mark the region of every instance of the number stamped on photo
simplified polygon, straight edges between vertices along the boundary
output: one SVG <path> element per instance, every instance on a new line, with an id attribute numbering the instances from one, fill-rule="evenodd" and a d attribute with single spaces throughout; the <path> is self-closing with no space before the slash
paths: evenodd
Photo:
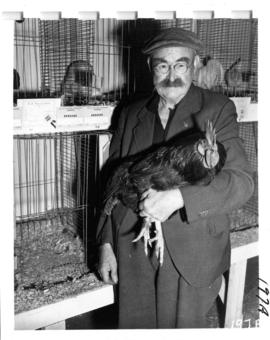
<path id="1" fill-rule="evenodd" d="M 259 327 L 259 321 L 261 320 L 257 319 L 253 320 L 254 319 L 236 319 L 238 320 L 233 320 L 232 323 L 231 328 L 254 328 Z"/>

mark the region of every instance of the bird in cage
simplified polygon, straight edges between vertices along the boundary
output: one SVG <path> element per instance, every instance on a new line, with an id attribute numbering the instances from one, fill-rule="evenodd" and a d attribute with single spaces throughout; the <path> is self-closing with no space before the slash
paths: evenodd
<path id="1" fill-rule="evenodd" d="M 222 65 L 217 59 L 213 59 L 209 56 L 208 56 L 203 59 L 203 61 L 200 68 L 199 67 L 196 73 L 196 77 L 197 85 L 202 88 L 211 90 L 215 91 L 219 91 L 221 89 L 223 80 L 224 80 L 224 70 Z"/>
<path id="2" fill-rule="evenodd" d="M 157 191 L 163 191 L 182 187 L 187 184 L 196 184 L 205 185 L 209 184 L 224 165 L 226 157 L 226 152 L 224 146 L 216 140 L 216 133 L 211 122 L 208 121 L 205 132 L 198 131 L 185 138 L 181 137 L 177 137 L 153 150 L 130 156 L 123 160 L 109 180 L 104 195 L 104 210 L 105 214 L 110 215 L 113 209 L 120 201 L 135 212 L 138 213 L 138 206 L 142 194 L 146 191 L 151 188 Z M 145 217 L 143 223 L 140 233 L 132 242 L 136 242 L 143 238 L 144 240 L 144 252 L 148 255 L 148 246 L 152 247 L 153 243 L 155 253 L 161 265 L 163 264 L 164 244 L 161 222 Z M 152 223 L 154 227 L 154 237 L 152 230 Z"/>
<path id="3" fill-rule="evenodd" d="M 88 62 L 84 60 L 74 60 L 67 66 L 64 78 L 61 85 L 62 101 L 62 105 L 82 105 L 94 103 L 95 99 L 99 98 L 102 92 L 101 89 L 101 80 L 94 74 L 94 70 L 92 65 Z"/>
<path id="4" fill-rule="evenodd" d="M 242 81 L 241 63 L 241 59 L 240 57 L 235 61 L 233 62 L 225 72 L 224 79 L 225 77 L 225 81 L 228 87 L 230 87 L 234 90 L 233 91 L 232 95 L 236 96 L 236 89 L 241 85 Z"/>

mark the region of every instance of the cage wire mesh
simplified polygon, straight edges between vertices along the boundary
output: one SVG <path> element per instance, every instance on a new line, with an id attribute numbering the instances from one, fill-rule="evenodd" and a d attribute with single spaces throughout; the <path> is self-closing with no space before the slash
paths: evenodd
<path id="1" fill-rule="evenodd" d="M 257 157 L 258 153 L 257 147 L 258 135 L 258 122 L 242 122 L 238 124 L 239 128 L 239 135 L 242 140 L 245 151 L 252 170 L 253 170 L 254 192 L 252 196 L 245 205 L 237 209 L 233 210 L 230 215 L 231 223 L 231 231 L 235 232 L 259 226 L 258 217 L 258 161 Z"/>
<path id="2" fill-rule="evenodd" d="M 209 20 L 197 20 L 196 32 L 205 45 L 202 57 L 210 57 L 220 62 L 224 70 L 224 78 L 220 85 L 219 91 L 231 97 L 251 97 L 253 102 L 257 102 L 257 19 L 249 19 L 245 20 L 235 19 L 213 19 Z"/>
<path id="3" fill-rule="evenodd" d="M 52 23 L 47 21 L 39 21 L 41 51 L 41 64 L 43 68 L 42 76 L 44 93 L 49 93 L 49 96 L 57 96 L 61 95 L 63 99 L 63 105 L 73 105 L 115 103 L 119 98 L 120 92 L 128 92 L 127 84 L 128 70 L 124 70 L 123 65 L 124 58 L 128 64 L 129 47 L 121 45 L 113 33 L 116 26 L 116 21 L 112 19 L 95 21 L 82 21 L 75 19 L 64 19 Z"/>
<path id="4" fill-rule="evenodd" d="M 50 302 L 53 297 L 49 299 L 43 293 L 49 289 L 55 289 L 60 285 L 65 290 L 66 283 L 75 282 L 92 272 L 95 264 L 94 222 L 96 215 L 99 160 L 99 134 L 95 132 L 65 132 L 61 133 L 47 134 L 14 135 L 14 180 L 15 226 L 15 311 L 18 312 L 31 309 Z M 54 299 L 60 298 L 56 293 Z"/>
<path id="5" fill-rule="evenodd" d="M 86 243 L 89 224 L 95 214 L 96 200 L 95 186 L 97 185 L 97 174 L 99 165 L 98 154 L 98 134 L 86 132 L 74 133 L 64 133 L 29 135 L 20 135 L 14 136 L 14 192 L 16 224 L 20 225 L 20 236 L 26 239 L 33 233 L 39 234 L 46 231 L 46 225 L 61 225 L 73 228 L 74 235 L 78 235 Z"/>
<path id="6" fill-rule="evenodd" d="M 172 27 L 181 27 L 185 29 L 195 31 L 204 43 L 205 47 L 200 56 L 204 64 L 211 58 L 221 64 L 222 71 L 221 80 L 214 90 L 230 96 L 242 97 L 249 96 L 253 102 L 257 102 L 257 47 L 258 41 L 257 32 L 258 24 L 257 19 L 218 19 L 205 20 L 185 19 L 163 20 L 146 19 L 128 20 L 102 19 L 94 21 L 73 19 L 63 19 L 56 21 L 49 21 L 34 19 L 27 19 L 22 22 L 15 22 L 15 63 L 18 76 L 22 76 L 20 88 L 14 92 L 15 97 L 23 99 L 27 96 L 46 97 L 57 97 L 62 96 L 63 105 L 73 105 L 96 104 L 107 102 L 118 102 L 125 97 L 135 93 L 139 95 L 149 93 L 153 89 L 151 75 L 147 67 L 146 57 L 140 52 L 146 40 L 160 30 Z M 216 70 L 212 70 L 214 79 Z M 31 59 L 31 68 L 28 64 Z"/>
<path id="7" fill-rule="evenodd" d="M 130 96 L 145 96 L 153 91 L 152 79 L 146 61 L 146 57 L 141 52 L 144 42 L 160 30 L 170 27 L 180 27 L 196 32 L 205 43 L 205 49 L 201 55 L 202 60 L 211 58 L 220 62 L 224 70 L 224 78 L 215 91 L 224 93 L 229 96 L 250 96 L 253 102 L 257 102 L 257 19 L 240 20 L 222 19 L 202 20 L 186 19 L 164 20 L 145 19 L 131 20 L 102 19 L 94 21 L 73 19 L 63 19 L 56 21 L 47 21 L 36 19 L 25 19 L 15 23 L 14 50 L 14 106 L 19 98 L 61 98 L 62 106 L 77 105 L 116 104 Z M 88 263 L 92 255 L 88 253 L 94 246 L 89 235 L 95 231 L 90 227 L 96 216 L 96 203 L 98 192 L 99 161 L 98 156 L 99 132 L 85 132 L 21 135 L 14 136 L 14 185 L 16 234 L 15 251 L 17 258 L 16 280 L 18 287 L 21 281 L 27 287 L 33 287 L 34 276 L 40 282 L 48 281 L 61 282 L 71 277 L 78 277 L 85 272 L 85 268 L 75 273 L 74 265 L 78 269 L 81 262 Z M 243 207 L 231 213 L 232 230 L 258 225 L 257 146 L 257 122 L 249 123 L 239 123 L 239 131 L 254 171 L 255 191 L 250 201 Z M 29 247 L 43 265 L 29 258 Z M 67 269 L 61 272 L 56 270 L 64 265 Z M 49 248 L 53 250 L 53 255 L 48 253 Z M 67 267 L 73 263 L 73 269 Z M 57 258 L 57 265 L 53 262 Z"/>
<path id="8" fill-rule="evenodd" d="M 27 19 L 23 21 L 15 22 L 14 33 L 14 68 L 13 72 L 14 76 L 13 86 L 14 100 L 14 104 L 16 104 L 18 98 L 29 98 L 42 97 L 41 88 L 41 80 L 40 57 L 40 41 L 38 25 L 38 20 L 34 19 Z"/>

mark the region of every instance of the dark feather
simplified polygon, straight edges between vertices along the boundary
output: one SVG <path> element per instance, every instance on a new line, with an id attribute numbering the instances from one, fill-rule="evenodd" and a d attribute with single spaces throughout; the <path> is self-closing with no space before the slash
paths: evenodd
<path id="1" fill-rule="evenodd" d="M 109 215 L 117 201 L 121 200 L 123 204 L 135 211 L 136 211 L 141 194 L 150 188 L 160 191 L 168 190 L 190 184 L 208 185 L 214 177 L 221 169 L 224 165 L 226 157 L 226 151 L 221 143 L 216 141 L 219 160 L 215 167 L 211 168 L 205 167 L 203 155 L 198 152 L 198 144 L 205 139 L 205 134 L 199 132 L 184 138 L 175 138 L 171 141 L 153 150 L 134 155 L 123 160 L 120 166 L 116 169 L 107 186 L 104 199 L 105 205 L 104 212 Z"/>

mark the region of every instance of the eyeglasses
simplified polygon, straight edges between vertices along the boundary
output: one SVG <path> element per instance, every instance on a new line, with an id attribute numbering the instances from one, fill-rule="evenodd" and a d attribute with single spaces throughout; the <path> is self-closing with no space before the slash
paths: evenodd
<path id="1" fill-rule="evenodd" d="M 175 65 L 170 65 L 164 62 L 159 63 L 153 66 L 153 69 L 156 74 L 167 74 L 172 67 L 176 73 L 179 74 L 183 74 L 187 72 L 188 68 L 192 65 L 184 61 L 181 61 L 174 64 Z"/>

